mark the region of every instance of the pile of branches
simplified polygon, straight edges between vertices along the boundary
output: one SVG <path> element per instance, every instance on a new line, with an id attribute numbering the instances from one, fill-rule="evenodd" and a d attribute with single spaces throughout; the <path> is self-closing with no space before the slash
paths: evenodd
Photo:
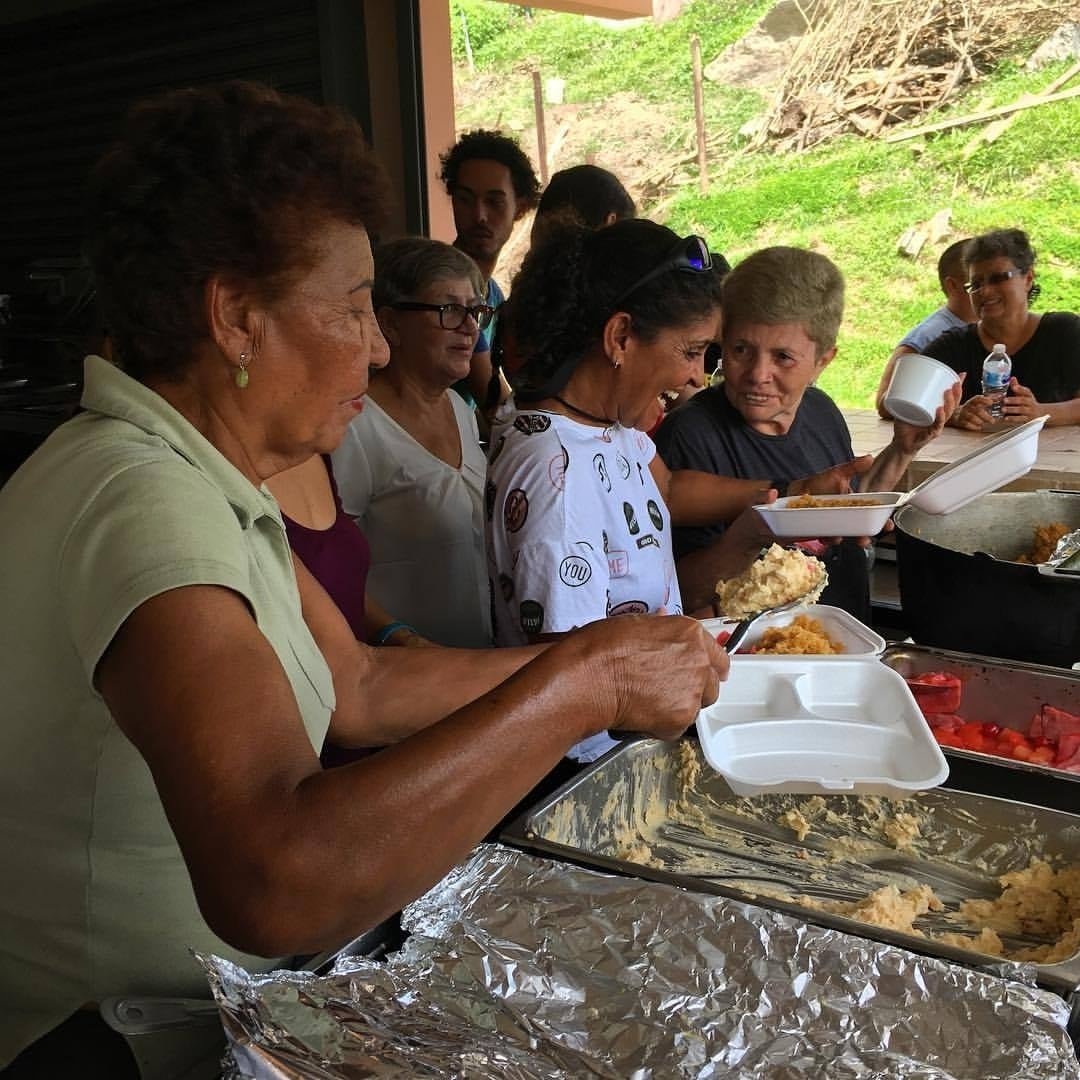
<path id="1" fill-rule="evenodd" d="M 1004 56 L 1015 51 L 1018 41 L 1036 42 L 1047 36 L 1080 7 L 1074 0 L 1063 4 L 1060 0 L 819 0 L 806 14 L 808 25 L 755 140 L 757 146 L 769 141 L 784 149 L 800 150 L 849 130 L 875 137 L 887 126 L 913 119 L 942 104 L 963 84 L 975 80 Z"/>

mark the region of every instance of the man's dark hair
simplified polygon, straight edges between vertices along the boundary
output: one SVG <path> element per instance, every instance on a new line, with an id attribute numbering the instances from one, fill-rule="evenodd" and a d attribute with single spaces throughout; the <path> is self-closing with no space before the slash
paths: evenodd
<path id="1" fill-rule="evenodd" d="M 497 131 L 478 129 L 466 133 L 447 151 L 440 158 L 442 166 L 439 176 L 449 195 L 453 195 L 462 163 L 472 160 L 493 160 L 505 166 L 510 173 L 514 192 L 520 209 L 531 209 L 538 202 L 540 185 L 532 164 L 516 140 Z"/>
<path id="2" fill-rule="evenodd" d="M 940 285 L 944 293 L 946 278 L 951 277 L 959 281 L 963 281 L 966 275 L 966 267 L 968 259 L 968 249 L 971 243 L 971 238 L 967 237 L 948 246 L 940 255 L 937 266 L 937 271 Z"/>

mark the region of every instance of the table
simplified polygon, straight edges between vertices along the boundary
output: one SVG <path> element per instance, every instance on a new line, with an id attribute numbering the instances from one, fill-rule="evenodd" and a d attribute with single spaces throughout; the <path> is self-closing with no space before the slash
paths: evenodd
<path id="1" fill-rule="evenodd" d="M 1031 471 L 1025 476 L 999 489 L 1003 491 L 1029 491 L 1050 488 L 1080 492 L 1080 430 L 1075 425 L 1051 428 L 1044 428 L 1040 434 L 1037 460 Z M 909 468 L 903 488 L 914 486 L 942 467 L 974 449 L 986 434 L 949 427 L 918 454 Z M 873 409 L 845 409 L 843 414 L 851 433 L 853 448 L 857 454 L 869 453 L 876 454 L 892 440 L 892 421 L 882 420 Z"/>

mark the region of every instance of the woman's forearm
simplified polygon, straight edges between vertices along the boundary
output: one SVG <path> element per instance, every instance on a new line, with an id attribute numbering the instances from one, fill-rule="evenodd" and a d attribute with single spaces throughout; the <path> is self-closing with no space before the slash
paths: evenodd
<path id="1" fill-rule="evenodd" d="M 395 743 L 451 714 L 506 680 L 547 648 L 543 645 L 498 649 L 411 649 L 359 647 L 357 662 L 346 675 L 355 685 L 341 695 L 343 707 L 335 713 L 331 731 L 333 741 L 342 746 L 382 746 Z"/>
<path id="2" fill-rule="evenodd" d="M 684 556 L 678 562 L 676 567 L 684 611 L 691 612 L 711 605 L 716 594 L 716 582 L 738 576 L 753 562 L 763 547 L 774 539 L 761 517 L 753 510 L 743 512 L 719 539 L 708 546 Z"/>
<path id="3" fill-rule="evenodd" d="M 769 480 L 749 480 L 720 476 L 697 470 L 673 470 L 666 500 L 674 526 L 705 526 L 731 522 L 749 507 L 766 501 L 770 487 Z"/>

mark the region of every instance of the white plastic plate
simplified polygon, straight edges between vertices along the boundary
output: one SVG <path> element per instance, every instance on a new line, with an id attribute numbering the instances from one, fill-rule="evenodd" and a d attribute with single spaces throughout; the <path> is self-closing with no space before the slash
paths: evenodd
<path id="1" fill-rule="evenodd" d="M 767 628 L 787 626 L 800 614 L 805 614 L 821 623 L 825 632 L 830 639 L 844 647 L 845 652 L 840 654 L 809 655 L 805 659 L 830 663 L 861 656 L 879 656 L 887 645 L 883 638 L 844 610 L 830 605 L 812 604 L 773 616 L 765 616 L 757 620 L 732 660 L 748 660 L 759 663 L 780 658 L 775 654 L 752 655 L 750 651 Z M 701 624 L 715 636 L 723 631 L 732 631 L 737 624 L 737 620 L 723 618 L 704 619 Z"/>
<path id="2" fill-rule="evenodd" d="M 723 775 L 735 794 L 752 795 L 776 792 L 835 794 L 868 794 L 899 798 L 940 785 L 948 776 L 948 766 L 905 681 L 898 673 L 870 657 L 823 664 L 799 657 L 771 657 L 760 663 L 732 664 L 727 681 L 721 685 L 719 700 L 699 713 L 697 727 L 703 754 L 710 766 Z"/>

